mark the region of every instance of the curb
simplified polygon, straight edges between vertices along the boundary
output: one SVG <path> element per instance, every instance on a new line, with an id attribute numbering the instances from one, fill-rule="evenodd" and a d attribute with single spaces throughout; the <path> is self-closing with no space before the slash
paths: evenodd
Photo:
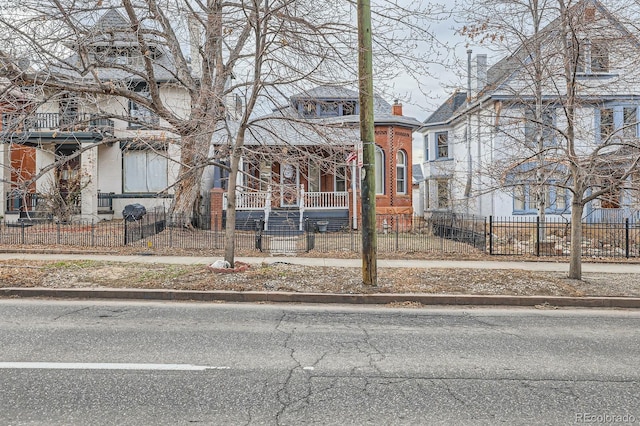
<path id="1" fill-rule="evenodd" d="M 449 305 L 456 306 L 465 305 L 488 306 L 518 306 L 529 307 L 538 305 L 564 307 L 617 308 L 640 309 L 640 298 L 632 297 L 588 297 L 476 295 L 391 294 L 344 294 L 322 293 L 212 291 L 133 289 L 61 289 L 39 288 L 0 288 L 0 297 L 100 299 L 125 300 L 195 301 L 209 302 L 218 301 L 233 302 L 314 303 L 343 304 L 383 304 L 412 302 L 424 305 Z"/>

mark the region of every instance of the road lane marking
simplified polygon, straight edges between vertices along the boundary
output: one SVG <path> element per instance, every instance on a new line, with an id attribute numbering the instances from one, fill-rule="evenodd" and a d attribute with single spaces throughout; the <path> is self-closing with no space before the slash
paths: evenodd
<path id="1" fill-rule="evenodd" d="M 208 366 L 185 364 L 155 364 L 133 363 L 75 363 L 53 362 L 0 362 L 0 369 L 44 369 L 67 370 L 146 370 L 169 371 L 192 371 L 223 370 L 230 369 L 230 367 L 224 366 Z"/>

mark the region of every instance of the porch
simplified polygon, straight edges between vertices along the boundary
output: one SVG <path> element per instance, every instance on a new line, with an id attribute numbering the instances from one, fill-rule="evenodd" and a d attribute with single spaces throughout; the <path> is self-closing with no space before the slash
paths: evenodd
<path id="1" fill-rule="evenodd" d="M 350 193 L 346 191 L 328 192 L 308 192 L 299 184 L 294 188 L 283 188 L 279 187 L 275 190 L 271 185 L 266 191 L 236 191 L 236 229 L 242 229 L 251 230 L 255 229 L 258 223 L 263 223 L 262 229 L 266 231 L 287 229 L 301 231 L 307 230 L 307 220 L 314 224 L 319 221 L 327 221 L 329 230 L 342 229 L 349 226 L 350 203 L 349 199 Z M 228 197 L 226 191 L 222 195 L 222 210 L 226 212 L 228 205 Z"/>
<path id="2" fill-rule="evenodd" d="M 8 217 L 17 215 L 19 219 L 40 220 L 51 220 L 52 216 L 47 205 L 47 196 L 39 193 L 33 192 L 24 193 L 14 190 L 6 193 L 5 208 L 5 213 Z M 113 199 L 114 193 L 97 193 L 97 214 L 102 214 L 109 215 L 113 214 Z M 79 197 L 73 200 L 73 205 L 69 207 L 72 209 L 73 213 L 77 215 L 81 214 L 81 209 L 82 199 Z"/>

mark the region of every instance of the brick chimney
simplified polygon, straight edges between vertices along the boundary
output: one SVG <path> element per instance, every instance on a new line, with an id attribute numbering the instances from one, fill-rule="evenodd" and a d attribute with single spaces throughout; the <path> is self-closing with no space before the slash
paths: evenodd
<path id="1" fill-rule="evenodd" d="M 402 105 L 397 99 L 394 102 L 393 106 L 392 104 L 392 115 L 397 116 L 402 116 L 403 114 L 402 109 Z"/>

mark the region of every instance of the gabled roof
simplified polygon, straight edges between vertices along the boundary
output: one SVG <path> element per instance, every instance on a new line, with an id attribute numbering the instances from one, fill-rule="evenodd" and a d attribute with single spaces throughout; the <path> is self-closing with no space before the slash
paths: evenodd
<path id="1" fill-rule="evenodd" d="M 454 114 L 460 107 L 466 103 L 467 95 L 465 92 L 456 92 L 448 98 L 441 106 L 424 121 L 424 124 L 433 124 L 447 122 Z"/>
<path id="2" fill-rule="evenodd" d="M 522 65 L 531 55 L 531 50 L 526 47 L 535 42 L 543 42 L 547 39 L 552 39 L 558 36 L 558 31 L 561 24 L 561 19 L 557 18 L 553 20 L 538 33 L 537 40 L 533 37 L 526 40 L 519 45 L 514 53 L 501 59 L 487 70 L 487 81 L 483 90 L 476 95 L 475 102 L 480 98 L 493 95 L 498 89 L 522 69 Z M 466 99 L 466 92 L 456 92 L 449 98 L 430 116 L 424 121 L 424 125 L 433 125 L 446 123 L 462 112 Z M 601 4 L 599 0 L 582 0 L 572 6 L 572 11 L 581 10 L 589 6 L 595 7 L 603 18 L 620 31 L 640 48 L 640 41 L 632 34 Z"/>

